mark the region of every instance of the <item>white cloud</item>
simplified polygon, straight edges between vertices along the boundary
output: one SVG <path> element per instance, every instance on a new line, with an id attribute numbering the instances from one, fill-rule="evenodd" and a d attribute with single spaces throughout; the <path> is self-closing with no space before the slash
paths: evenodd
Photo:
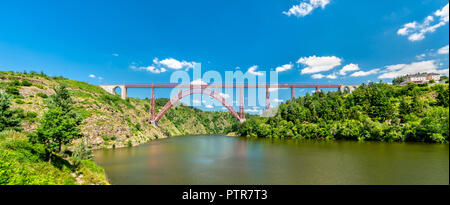
<path id="1" fill-rule="evenodd" d="M 434 60 L 428 60 L 426 61 L 414 62 L 410 64 L 399 64 L 386 66 L 386 70 L 383 71 L 383 74 L 378 77 L 380 79 L 389 78 L 393 78 L 409 74 L 424 73 L 422 72 L 431 73 L 436 73 L 438 72 L 437 67 Z"/>
<path id="2" fill-rule="evenodd" d="M 139 66 L 139 67 L 134 63 L 133 62 L 131 66 L 130 64 L 130 68 L 134 69 L 135 70 L 145 70 L 152 73 L 157 74 L 162 73 L 168 71 L 164 68 L 158 68 L 152 65 L 153 66 Z"/>
<path id="3" fill-rule="evenodd" d="M 350 75 L 352 77 L 359 77 L 366 76 L 378 73 L 378 71 L 381 69 L 371 69 L 373 70 L 365 71 L 361 71 L 355 72 Z"/>
<path id="4" fill-rule="evenodd" d="M 153 64 L 149 66 L 138 66 L 138 64 L 134 62 L 133 61 L 129 67 L 135 70 L 145 70 L 156 74 L 163 73 L 167 71 L 167 69 L 175 69 L 173 70 L 183 69 L 190 70 L 188 69 L 193 68 L 195 62 L 179 61 L 175 59 L 171 58 L 165 59 L 161 61 L 159 61 L 157 57 L 153 59 Z"/>
<path id="5" fill-rule="evenodd" d="M 258 108 L 260 107 L 254 107 L 251 109 L 244 109 L 244 112 L 253 113 L 259 113 L 262 111 Z"/>
<path id="6" fill-rule="evenodd" d="M 426 54 L 424 53 L 421 54 L 416 56 L 416 59 L 421 60 L 425 58 L 426 56 Z"/>
<path id="7" fill-rule="evenodd" d="M 198 79 L 193 81 L 190 83 L 193 85 L 206 85 L 208 84 L 200 79 Z"/>
<path id="8" fill-rule="evenodd" d="M 269 88 L 269 92 L 274 92 L 280 90 L 285 90 L 290 88 Z"/>
<path id="9" fill-rule="evenodd" d="M 327 71 L 332 69 L 337 66 L 341 65 L 341 59 L 337 57 L 333 56 L 327 56 L 321 57 L 311 56 L 309 57 L 303 57 L 298 60 L 297 63 L 300 63 L 306 66 L 308 66 L 307 67 L 301 70 L 301 74 L 318 73 L 318 72 Z"/>
<path id="10" fill-rule="evenodd" d="M 112 56 L 118 57 L 120 55 L 117 53 L 113 53 Z"/>
<path id="11" fill-rule="evenodd" d="M 352 64 L 348 64 L 343 67 L 339 72 L 338 74 L 341 75 L 346 75 L 346 73 L 352 71 L 356 71 L 360 69 L 358 65 L 359 64 L 355 64 L 351 63 Z"/>
<path id="12" fill-rule="evenodd" d="M 403 36 L 408 36 L 409 41 L 419 41 L 424 39 L 426 33 L 432 33 L 436 31 L 436 29 L 445 25 L 449 22 L 449 5 L 448 3 L 440 10 L 435 11 L 433 15 L 430 15 L 425 18 L 422 23 L 419 23 L 415 21 L 408 23 L 404 24 L 402 28 L 400 28 L 397 32 L 397 34 Z M 439 22 L 433 24 L 434 20 L 435 21 L 435 17 L 439 18 Z"/>
<path id="13" fill-rule="evenodd" d="M 272 100 L 274 101 L 272 102 L 281 103 L 279 102 L 283 102 L 285 101 L 277 98 L 276 98 Z"/>
<path id="14" fill-rule="evenodd" d="M 325 78 L 332 79 L 336 79 L 337 78 L 336 74 L 330 74 L 324 77 L 327 77 Z"/>
<path id="15" fill-rule="evenodd" d="M 439 70 L 438 69 L 436 73 L 438 73 L 442 75 L 449 76 L 449 68 L 445 69 Z"/>
<path id="16" fill-rule="evenodd" d="M 449 54 L 449 45 L 447 45 L 443 47 L 438 50 L 438 54 Z"/>
<path id="17" fill-rule="evenodd" d="M 326 77 L 324 75 L 320 74 L 313 74 L 311 77 L 311 78 L 316 79 L 320 79 Z"/>
<path id="18" fill-rule="evenodd" d="M 258 66 L 256 65 L 252 66 L 248 69 L 248 70 L 247 72 L 253 75 L 257 75 L 260 76 L 264 75 L 264 72 L 260 71 L 256 71 L 258 68 Z"/>
<path id="19" fill-rule="evenodd" d="M 94 78 L 97 77 L 93 74 L 90 74 L 89 76 L 90 78 Z"/>
<path id="20" fill-rule="evenodd" d="M 326 5 L 330 3 L 330 1 L 328 0 L 311 0 L 307 1 L 304 1 L 297 5 L 295 5 L 288 10 L 287 12 L 285 11 L 281 12 L 284 14 L 288 16 L 294 15 L 295 16 L 299 17 L 303 17 L 309 14 L 315 9 L 319 7 L 320 7 L 323 9 L 324 9 Z"/>
<path id="21" fill-rule="evenodd" d="M 211 109 L 213 108 L 213 105 L 205 105 L 206 108 Z"/>
<path id="22" fill-rule="evenodd" d="M 104 79 L 103 77 L 98 77 L 98 78 L 100 81 Z"/>
<path id="23" fill-rule="evenodd" d="M 223 93 L 219 93 L 220 96 L 226 99 L 230 97 L 230 95 L 228 94 Z"/>
<path id="24" fill-rule="evenodd" d="M 158 60 L 156 57 L 153 61 L 154 63 L 155 64 L 159 64 L 166 67 L 170 69 L 174 69 L 176 70 L 181 69 L 185 68 L 184 69 L 188 70 L 191 68 L 193 68 L 195 62 L 189 62 L 182 60 L 184 61 L 179 61 L 173 58 L 167 58 L 163 60 L 159 61 Z"/>
<path id="25" fill-rule="evenodd" d="M 313 74 L 311 77 L 311 78 L 316 79 L 328 78 L 329 79 L 335 79 L 338 77 L 334 74 L 325 75 L 319 74 Z"/>
<path id="26" fill-rule="evenodd" d="M 195 104 L 200 104 L 202 102 L 199 100 L 194 99 L 193 102 Z"/>
<path id="27" fill-rule="evenodd" d="M 276 72 L 282 72 L 292 69 L 293 65 L 291 64 L 287 64 L 280 66 L 276 68 Z"/>

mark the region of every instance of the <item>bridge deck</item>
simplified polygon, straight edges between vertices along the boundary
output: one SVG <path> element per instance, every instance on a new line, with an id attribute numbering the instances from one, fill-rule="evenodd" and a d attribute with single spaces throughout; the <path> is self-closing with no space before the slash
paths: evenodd
<path id="1" fill-rule="evenodd" d="M 204 88 L 259 88 L 313 88 L 339 88 L 343 85 L 335 84 L 255 84 L 251 85 L 245 84 L 213 84 L 203 85 L 183 84 L 125 84 L 124 86 L 127 88 Z"/>

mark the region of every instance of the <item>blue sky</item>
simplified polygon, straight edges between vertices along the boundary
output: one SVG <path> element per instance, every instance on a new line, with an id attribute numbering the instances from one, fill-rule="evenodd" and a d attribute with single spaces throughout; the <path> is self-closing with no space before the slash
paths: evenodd
<path id="1" fill-rule="evenodd" d="M 221 1 L 200 0 L 142 1 L 82 1 L 8 1 L 0 0 L 0 70 L 11 71 L 43 71 L 50 75 L 62 75 L 69 78 L 96 84 L 144 83 L 168 83 L 174 71 L 189 68 L 193 62 L 201 63 L 203 71 L 214 70 L 221 72 L 240 70 L 244 72 L 256 65 L 254 72 L 278 70 L 278 83 L 358 84 L 381 80 L 390 82 L 394 76 L 420 71 L 428 72 L 435 71 L 448 75 L 448 55 L 449 33 L 447 0 L 433 0 L 411 1 L 398 0 L 362 1 L 334 0 L 281 0 L 265 1 L 257 0 L 239 1 L 235 0 Z M 147 90 L 129 89 L 129 96 L 144 98 L 150 95 Z M 288 99 L 290 91 L 280 90 L 276 101 Z M 157 92 L 157 97 L 169 97 L 169 91 L 163 90 Z M 295 94 L 301 95 L 312 90 L 299 90 Z M 208 110 L 221 110 L 220 106 Z M 254 111 L 260 108 L 246 107 Z"/>

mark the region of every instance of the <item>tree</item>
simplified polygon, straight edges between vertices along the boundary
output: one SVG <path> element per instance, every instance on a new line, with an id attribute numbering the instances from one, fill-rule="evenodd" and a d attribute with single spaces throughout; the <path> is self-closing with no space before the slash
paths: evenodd
<path id="1" fill-rule="evenodd" d="M 53 88 L 55 92 L 55 94 L 51 96 L 50 95 L 50 99 L 48 103 L 48 106 L 50 109 L 55 108 L 61 108 L 63 112 L 68 113 L 70 110 L 71 112 L 73 102 L 72 98 L 71 98 L 66 84 L 63 83 L 58 86 Z"/>
<path id="2" fill-rule="evenodd" d="M 405 80 L 407 76 L 401 76 L 394 78 L 392 82 L 394 85 L 398 85 L 403 82 L 405 81 L 403 80 Z"/>
<path id="3" fill-rule="evenodd" d="M 21 119 L 14 114 L 18 113 L 14 110 L 10 109 L 11 102 L 10 97 L 7 93 L 3 92 L 0 92 L 0 131 L 7 130 L 5 129 L 10 129 L 18 131 L 21 131 L 22 129 L 20 125 L 21 125 Z"/>
<path id="4" fill-rule="evenodd" d="M 58 152 L 61 152 L 62 145 L 70 142 L 74 139 L 79 138 L 83 135 L 80 134 L 80 129 L 77 128 L 80 122 L 77 118 L 64 113 L 61 108 L 55 108 L 49 110 L 45 113 L 40 125 L 35 132 L 31 137 L 31 141 L 39 143 L 45 145 L 47 157 L 50 157 Z"/>
<path id="5" fill-rule="evenodd" d="M 82 137 L 80 130 L 78 127 L 81 123 L 82 119 L 79 114 L 72 110 L 72 105 L 73 101 L 70 96 L 65 84 L 60 84 L 60 86 L 52 88 L 55 90 L 55 94 L 51 96 L 48 105 L 49 110 L 45 113 L 40 125 L 34 133 L 30 134 L 30 140 L 35 143 L 40 143 L 45 146 L 46 154 L 49 161 L 57 152 L 61 152 L 62 145 L 69 143 L 74 139 Z"/>

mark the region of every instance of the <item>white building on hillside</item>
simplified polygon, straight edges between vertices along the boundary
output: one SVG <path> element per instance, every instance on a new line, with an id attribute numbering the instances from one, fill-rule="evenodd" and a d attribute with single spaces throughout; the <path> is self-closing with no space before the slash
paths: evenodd
<path id="1" fill-rule="evenodd" d="M 440 81 L 440 74 L 432 73 L 428 73 L 430 74 L 424 73 L 426 74 L 418 74 L 407 76 L 406 79 L 399 85 L 406 85 L 410 82 L 422 84 L 420 83 L 427 83 L 431 80 L 435 80 L 433 81 L 438 82 Z"/>

